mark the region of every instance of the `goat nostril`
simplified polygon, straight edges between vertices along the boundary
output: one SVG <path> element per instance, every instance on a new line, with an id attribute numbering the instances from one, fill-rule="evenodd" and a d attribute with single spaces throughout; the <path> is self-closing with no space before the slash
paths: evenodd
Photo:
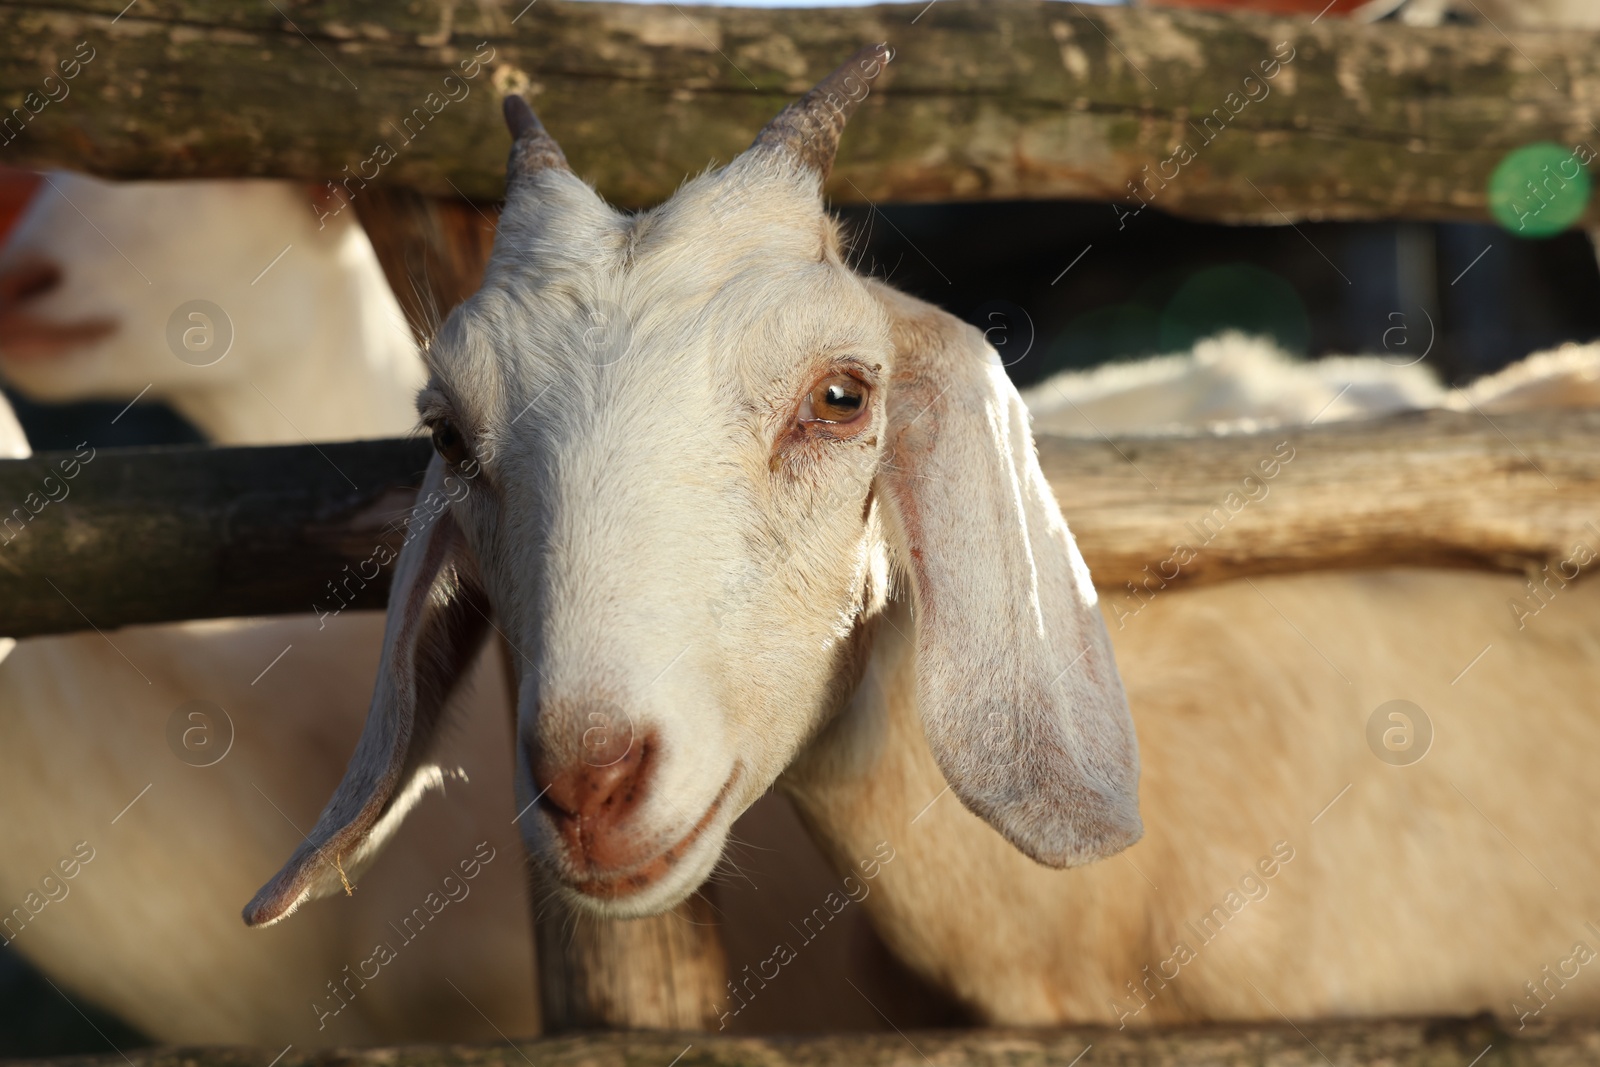
<path id="1" fill-rule="evenodd" d="M 653 763 L 649 744 L 642 741 L 622 756 L 602 766 L 582 761 L 553 768 L 539 765 L 542 760 L 533 764 L 535 783 L 542 788 L 540 802 L 551 816 L 564 821 L 581 821 L 590 828 L 599 829 L 610 823 L 626 819 L 645 796 Z"/>
<path id="2" fill-rule="evenodd" d="M 59 287 L 62 279 L 62 273 L 59 267 L 49 262 L 34 261 L 20 265 L 0 275 L 0 300 L 11 302 L 20 302 L 43 296 Z"/>

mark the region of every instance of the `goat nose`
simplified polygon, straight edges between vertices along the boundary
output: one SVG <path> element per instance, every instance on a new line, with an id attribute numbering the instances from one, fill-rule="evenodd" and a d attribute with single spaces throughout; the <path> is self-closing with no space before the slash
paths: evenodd
<path id="1" fill-rule="evenodd" d="M 62 279 L 61 269 L 53 263 L 40 260 L 30 260 L 0 272 L 0 306 L 17 303 L 45 295 L 58 287 Z"/>
<path id="2" fill-rule="evenodd" d="M 631 753 L 604 767 L 585 764 L 567 768 L 551 776 L 547 786 L 546 799 L 565 816 L 590 820 L 605 818 L 614 820 L 637 804 L 643 783 L 643 761 L 638 754 Z"/>
<path id="3" fill-rule="evenodd" d="M 626 864 L 625 845 L 614 832 L 640 808 L 649 787 L 653 769 L 652 746 L 647 738 L 627 736 L 621 744 L 586 747 L 577 761 L 551 766 L 542 755 L 533 762 L 535 785 L 542 790 L 542 802 L 569 848 L 593 864 L 603 867 Z"/>

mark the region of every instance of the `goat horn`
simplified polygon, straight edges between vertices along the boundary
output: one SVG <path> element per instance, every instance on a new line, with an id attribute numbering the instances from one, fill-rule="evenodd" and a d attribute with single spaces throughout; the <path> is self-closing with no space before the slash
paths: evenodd
<path id="1" fill-rule="evenodd" d="M 521 95 L 511 94 L 503 99 L 503 113 L 508 128 L 514 139 L 507 163 L 507 188 L 511 188 L 519 177 L 526 178 L 548 169 L 570 171 L 570 167 L 560 147 L 546 130 L 526 100 Z"/>
<path id="2" fill-rule="evenodd" d="M 830 172 L 846 120 L 869 92 L 872 83 L 884 70 L 894 53 L 886 42 L 864 47 L 797 101 L 789 105 L 764 128 L 751 146 L 784 152 L 825 178 Z"/>

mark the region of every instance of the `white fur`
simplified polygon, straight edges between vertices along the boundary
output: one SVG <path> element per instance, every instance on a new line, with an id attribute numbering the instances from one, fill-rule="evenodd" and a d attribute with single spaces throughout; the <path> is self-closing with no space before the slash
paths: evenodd
<path id="1" fill-rule="evenodd" d="M 1297 362 L 1267 338 L 1228 332 L 1202 341 L 1190 352 L 1061 373 L 1023 392 L 1037 431 L 1072 436 L 1251 431 L 1276 426 L 1366 418 L 1440 405 L 1445 393 L 1428 367 L 1422 365 L 1400 366 L 1375 356 L 1335 357 Z"/>
<path id="2" fill-rule="evenodd" d="M 1110 630 L 1140 736 L 1146 838 L 1120 857 L 1070 873 L 1031 864 L 971 813 L 938 797 L 944 784 L 907 697 L 912 665 L 897 631 L 883 671 L 788 775 L 789 792 L 839 864 L 890 840 L 899 853 L 865 906 L 893 950 L 994 1024 L 1095 1023 L 1136 1025 L 1197 1020 L 1494 1011 L 1510 1019 L 1538 1006 L 1522 985 L 1596 936 L 1583 923 L 1600 902 L 1600 863 L 1569 842 L 1586 838 L 1599 797 L 1585 768 L 1600 751 L 1591 704 L 1600 654 L 1600 595 L 1586 583 L 1551 583 L 1543 610 L 1523 627 L 1511 601 L 1536 603 L 1521 577 L 1408 569 L 1365 573 L 1314 573 L 1163 592 L 1136 618 Z M 1067 412 L 1124 433 L 1279 425 L 1290 437 L 1350 377 L 1396 379 L 1369 414 L 1388 413 L 1393 395 L 1427 396 L 1411 375 L 1377 361 L 1295 364 L 1260 341 L 1225 337 L 1187 355 L 1066 375 L 1035 391 L 1040 422 Z M 1457 392 L 1435 391 L 1435 406 L 1485 412 L 1599 407 L 1600 346 L 1571 346 L 1534 356 Z M 1367 717 L 1396 697 L 1419 703 L 1437 730 L 1432 752 L 1409 768 L 1383 765 L 1366 746 Z M 1208 944 L 1190 926 L 1226 897 L 1279 840 L 1295 851 L 1258 901 L 1245 904 Z M 1558 1016 L 1595 1010 L 1600 989 L 1569 982 L 1548 1010 Z M 1180 968 L 1172 962 L 1181 943 L 1197 957 Z"/>
<path id="3" fill-rule="evenodd" d="M 345 209 L 320 226 L 307 187 L 295 183 L 259 180 L 112 183 L 66 172 L 50 172 L 0 253 L 0 274 L 39 262 L 63 267 L 60 286 L 27 302 L 21 311 L 57 325 L 104 321 L 114 325 L 109 336 L 48 355 L 19 356 L 0 336 L 0 375 L 34 399 L 130 398 L 149 387 L 146 398 L 166 400 L 217 443 L 301 443 L 306 440 L 341 440 L 403 432 L 415 422 L 411 400 L 423 374 L 408 327 L 353 211 Z M 232 350 L 213 366 L 193 366 L 175 357 L 167 341 L 167 320 L 179 306 L 200 298 L 221 307 L 233 323 Z"/>
<path id="4" fill-rule="evenodd" d="M 97 850 L 61 902 L 48 905 L 17 937 L 14 946 L 69 993 L 104 1005 L 158 1041 L 320 1045 L 494 1038 L 538 1029 L 521 847 L 512 828 L 504 682 L 496 649 L 480 658 L 459 701 L 472 711 L 438 754 L 440 764 L 466 772 L 416 811 L 386 859 L 349 899 L 325 902 L 279 932 L 250 931 L 239 921 L 238 903 L 315 820 L 314 798 L 335 784 L 358 735 L 380 647 L 382 620 L 372 613 L 347 613 L 321 628 L 315 616 L 199 622 L 23 640 L 0 671 L 0 912 L 8 912 L 81 839 Z M 108 183 L 56 173 L 0 258 L 0 269 L 34 256 L 60 265 L 64 283 L 35 309 L 62 321 L 110 316 L 121 328 L 101 343 L 23 364 L 0 360 L 18 387 L 55 400 L 100 396 L 129 400 L 149 383 L 224 445 L 391 436 L 411 430 L 421 363 L 367 240 L 346 212 L 319 232 L 304 188 L 279 182 Z M 239 334 L 234 350 L 216 367 L 192 368 L 168 352 L 162 334 L 169 308 L 198 295 L 227 307 Z M 167 748 L 168 717 L 196 698 L 223 705 L 238 731 L 232 751 L 215 768 L 188 767 Z M 460 904 L 452 903 L 410 944 L 392 930 L 486 839 L 497 852 Z M 325 983 L 345 980 L 380 940 L 396 943 L 399 956 L 322 1027 L 312 1004 L 336 1005 Z M 0 407 L 0 454 L 27 454 L 8 408 Z M 85 214 L 149 278 L 150 285 L 83 219 Z M 286 243 L 294 246 L 253 288 L 250 283 Z M 148 784 L 151 788 L 113 826 L 110 820 Z"/>

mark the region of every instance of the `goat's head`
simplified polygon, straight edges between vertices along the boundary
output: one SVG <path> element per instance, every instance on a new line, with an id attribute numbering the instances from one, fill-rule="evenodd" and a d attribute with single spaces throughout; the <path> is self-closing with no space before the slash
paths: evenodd
<path id="1" fill-rule="evenodd" d="M 603 914 L 631 915 L 663 910 L 697 888 L 718 861 L 729 827 L 851 696 L 896 572 L 916 604 L 919 706 L 931 749 L 961 799 L 1030 855 L 1057 866 L 1088 861 L 1138 838 L 1134 733 L 1092 587 L 1035 459 L 1024 407 L 976 330 L 850 270 L 819 192 L 846 115 L 889 58 L 882 48 L 865 50 L 780 116 L 727 169 L 692 180 L 662 207 L 636 217 L 616 214 L 567 168 L 563 155 L 519 97 L 506 102 L 513 134 L 508 199 L 485 287 L 450 317 L 428 352 L 433 378 L 418 402 L 437 449 L 395 578 L 384 657 L 366 732 L 343 784 L 307 842 L 246 910 L 247 922 L 273 922 L 308 896 L 328 892 L 386 836 L 425 776 L 450 683 L 496 621 L 519 679 L 517 730 L 520 819 L 532 854 L 569 897 Z"/>
<path id="2" fill-rule="evenodd" d="M 66 172 L 51 172 L 40 179 L 36 192 L 0 252 L 0 373 L 28 395 L 40 400 L 123 399 L 148 391 L 152 400 L 227 385 L 238 387 L 277 369 L 290 354 L 351 345 L 353 330 L 345 321 L 375 315 L 367 334 L 405 336 L 405 326 L 353 210 L 318 209 L 319 192 L 297 182 L 254 179 L 112 182 Z"/>

